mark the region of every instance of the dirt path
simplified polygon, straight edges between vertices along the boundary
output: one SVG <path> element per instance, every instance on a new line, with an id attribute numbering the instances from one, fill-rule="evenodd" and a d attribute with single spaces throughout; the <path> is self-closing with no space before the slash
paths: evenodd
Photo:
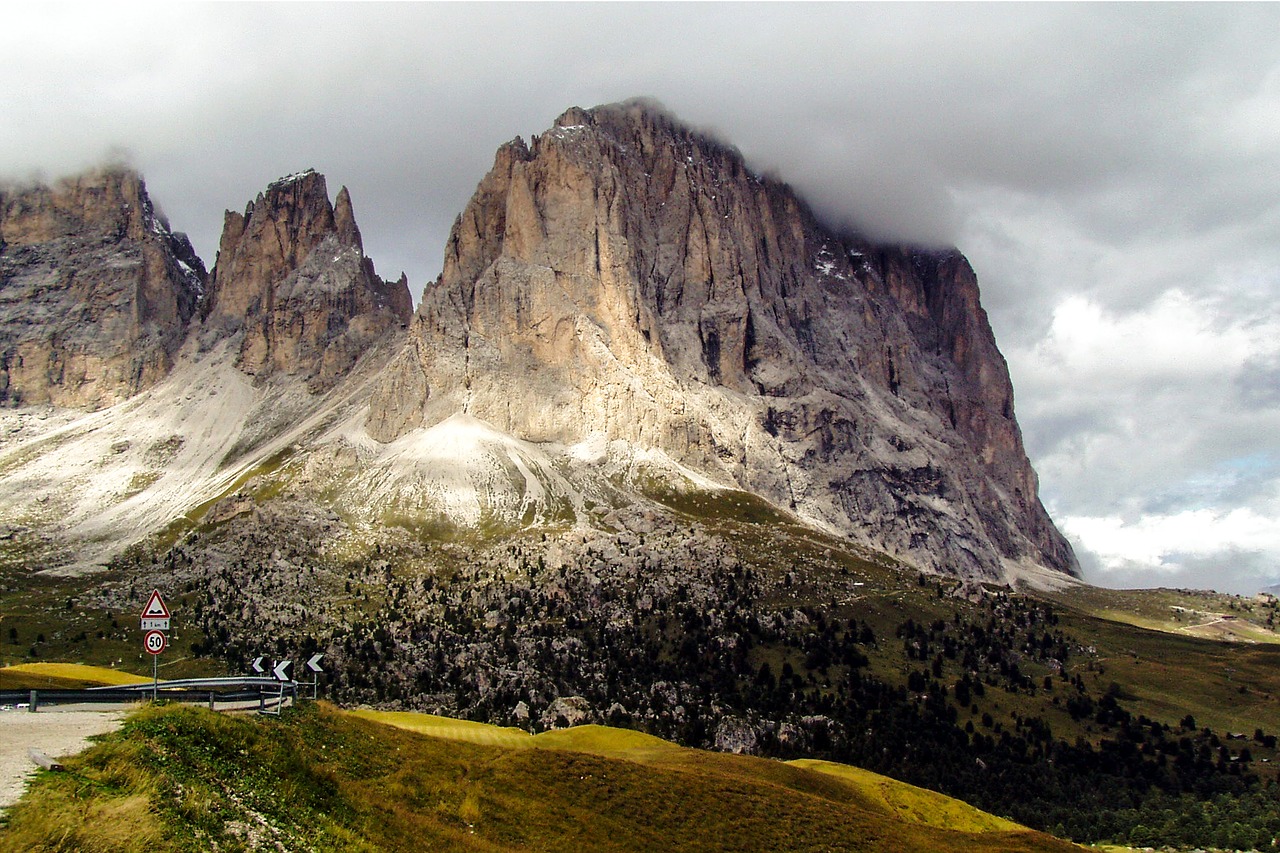
<path id="1" fill-rule="evenodd" d="M 27 779 L 37 768 L 28 756 L 28 748 L 35 747 L 55 759 L 78 753 L 88 746 L 88 736 L 113 731 L 122 724 L 124 711 L 57 711 L 34 713 L 19 710 L 0 712 L 0 808 L 6 808 L 16 803 L 25 790 Z"/>

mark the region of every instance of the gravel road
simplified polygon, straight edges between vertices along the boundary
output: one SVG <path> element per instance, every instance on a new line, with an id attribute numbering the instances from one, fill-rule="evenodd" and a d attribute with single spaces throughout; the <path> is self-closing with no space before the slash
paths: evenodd
<path id="1" fill-rule="evenodd" d="M 37 768 L 28 755 L 28 748 L 36 747 L 55 759 L 77 754 L 89 745 L 87 738 L 92 735 L 112 731 L 120 726 L 124 717 L 123 711 L 54 711 L 34 713 L 19 710 L 0 712 L 0 808 L 11 806 L 22 796 L 28 778 Z"/>

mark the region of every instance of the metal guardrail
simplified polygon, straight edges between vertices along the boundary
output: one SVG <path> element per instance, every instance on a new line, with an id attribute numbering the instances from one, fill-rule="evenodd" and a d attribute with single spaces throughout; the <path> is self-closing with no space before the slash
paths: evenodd
<path id="1" fill-rule="evenodd" d="M 31 695 L 36 694 L 38 705 L 93 704 L 125 704 L 143 701 L 149 698 L 152 692 L 149 687 L 146 691 L 130 690 L 93 690 L 42 689 L 18 691 L 0 691 L 0 705 L 30 704 Z M 159 696 L 167 700 L 185 702 L 207 702 L 212 695 L 217 702 L 246 701 L 257 699 L 262 692 L 257 690 L 247 690 L 228 692 L 189 689 L 183 690 L 162 690 Z"/>
<path id="2" fill-rule="evenodd" d="M 33 689 L 0 691 L 0 706 L 5 709 L 36 711 L 43 706 L 78 704 L 128 704 L 158 698 L 171 701 L 199 704 L 207 703 L 213 708 L 218 703 L 259 701 L 259 711 L 266 711 L 269 704 L 278 711 L 287 696 L 296 700 L 298 683 L 292 681 L 284 682 L 274 678 L 251 676 L 176 680 L 78 689 Z"/>
<path id="3" fill-rule="evenodd" d="M 29 703 L 31 696 L 35 695 L 40 703 L 47 704 L 89 703 L 121 703 L 136 702 L 139 698 L 137 692 L 116 690 L 105 691 L 93 691 L 86 689 L 71 690 L 67 689 L 36 689 L 34 690 L 10 690 L 0 691 L 0 705 L 18 705 Z"/>
<path id="4" fill-rule="evenodd" d="M 120 685 L 86 688 L 90 691 L 102 691 L 106 692 L 119 690 L 132 691 L 151 692 L 157 687 L 161 690 L 192 688 L 206 690 L 227 687 L 241 687 L 245 689 L 266 687 L 279 688 L 282 682 L 274 678 L 257 676 L 232 676 L 227 677 L 184 679 L 161 681 L 157 685 L 152 682 L 143 682 L 127 685 Z M 294 682 L 284 682 L 289 687 Z"/>

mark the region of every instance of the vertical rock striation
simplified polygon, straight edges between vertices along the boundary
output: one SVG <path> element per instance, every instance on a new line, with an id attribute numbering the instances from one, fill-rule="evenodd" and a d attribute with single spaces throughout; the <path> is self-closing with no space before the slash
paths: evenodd
<path id="1" fill-rule="evenodd" d="M 393 283 L 377 277 L 372 261 L 365 256 L 346 187 L 341 189 L 334 205 L 329 202 L 324 176 L 309 170 L 275 181 L 240 213 L 228 211 L 208 295 L 202 307 L 204 341 L 234 336 L 239 338 L 238 367 L 258 379 L 284 374 L 305 380 L 313 393 L 327 390 L 350 369 L 361 354 L 388 330 L 410 322 L 413 307 L 405 277 Z"/>
<path id="2" fill-rule="evenodd" d="M 1010 564 L 1025 561 L 1069 573 L 1076 569 L 1072 551 L 1043 510 L 1014 416 L 1010 379 L 981 306 L 974 272 L 959 252 L 881 245 L 824 227 L 786 185 L 752 174 L 737 151 L 688 129 L 649 103 L 633 102 L 569 112 L 529 145 L 518 139 L 504 146 L 450 233 L 442 275 L 423 295 L 409 342 L 374 395 L 367 430 L 385 442 L 463 411 L 523 440 L 567 445 L 599 437 L 635 448 L 656 449 L 725 483 L 757 493 L 809 520 L 925 567 L 987 578 L 1006 577 Z"/>
<path id="3" fill-rule="evenodd" d="M 155 384 L 168 373 L 205 285 L 205 270 L 184 234 L 170 232 L 167 222 L 156 212 L 140 176 L 125 168 L 97 170 L 48 186 L 0 190 L 0 400 L 13 405 L 42 404 L 94 409 L 115 403 Z"/>

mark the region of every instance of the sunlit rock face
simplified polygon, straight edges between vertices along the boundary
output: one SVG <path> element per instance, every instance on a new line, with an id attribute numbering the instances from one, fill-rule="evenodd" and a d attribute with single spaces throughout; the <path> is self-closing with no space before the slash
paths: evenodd
<path id="1" fill-rule="evenodd" d="M 238 367 L 256 379 L 286 374 L 306 381 L 312 391 L 325 391 L 346 373 L 364 351 L 386 332 L 408 322 L 413 309 L 406 279 L 388 283 L 377 276 L 372 261 L 366 257 L 346 187 L 341 189 L 334 204 L 330 204 L 324 176 L 309 170 L 276 181 L 246 207 L 244 214 L 228 211 L 207 298 L 202 308 L 204 345 L 222 337 L 240 336 Z"/>
<path id="2" fill-rule="evenodd" d="M 170 232 L 167 222 L 156 212 L 140 176 L 128 169 L 111 168 L 92 171 L 54 184 L 0 189 L 0 400 L 10 405 L 48 404 L 92 410 L 126 399 L 162 380 L 171 368 L 205 284 L 205 270 L 184 234 Z"/>
<path id="3" fill-rule="evenodd" d="M 824 227 L 787 185 L 753 174 L 737 151 L 691 130 L 648 102 L 569 110 L 528 146 L 519 138 L 503 147 L 449 236 L 443 273 L 424 293 L 407 345 L 375 389 L 367 430 L 385 443 L 464 413 L 522 441 L 566 446 L 594 440 L 610 448 L 652 449 L 725 485 L 750 490 L 805 519 L 926 568 L 988 578 L 1004 578 L 1016 563 L 1074 572 L 1075 557 L 1042 508 L 1016 422 L 1008 372 L 981 307 L 974 271 L 958 252 L 883 245 Z"/>

